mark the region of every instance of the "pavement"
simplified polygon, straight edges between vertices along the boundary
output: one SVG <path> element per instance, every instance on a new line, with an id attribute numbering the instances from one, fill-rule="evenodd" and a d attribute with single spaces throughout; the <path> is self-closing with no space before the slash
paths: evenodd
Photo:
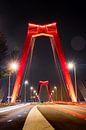
<path id="1" fill-rule="evenodd" d="M 50 103 L 34 104 L 29 104 L 25 103 L 27 104 L 21 104 L 18 106 L 12 107 L 12 109 L 8 108 L 7 112 L 6 109 L 0 110 L 0 130 L 86 130 L 86 105 L 83 106 L 79 105 L 61 104 Z"/>
<path id="2" fill-rule="evenodd" d="M 60 105 L 56 104 L 54 105 L 48 105 L 44 106 L 46 105 L 39 106 L 37 107 L 38 109 L 43 115 L 52 126 L 55 130 L 86 130 L 86 107 L 77 106 L 73 105 Z"/>
<path id="3" fill-rule="evenodd" d="M 27 103 L 28 104 L 21 104 L 9 107 L 8 106 L 6 110 L 6 107 L 1 110 L 0 108 L 0 130 L 22 130 L 22 129 L 24 125 L 24 123 L 28 114 L 30 111 L 34 106 L 35 105 L 31 105 Z"/>

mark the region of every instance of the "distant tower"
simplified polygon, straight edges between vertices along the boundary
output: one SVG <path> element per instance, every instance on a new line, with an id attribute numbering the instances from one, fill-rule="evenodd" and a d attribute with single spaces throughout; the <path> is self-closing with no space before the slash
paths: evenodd
<path id="1" fill-rule="evenodd" d="M 46 87 L 47 89 L 48 95 L 51 102 L 52 100 L 51 90 L 49 85 L 49 81 L 39 81 L 38 90 L 38 97 L 40 95 L 41 89 L 42 87 Z M 39 99 L 40 99 L 40 98 L 39 97 Z"/>

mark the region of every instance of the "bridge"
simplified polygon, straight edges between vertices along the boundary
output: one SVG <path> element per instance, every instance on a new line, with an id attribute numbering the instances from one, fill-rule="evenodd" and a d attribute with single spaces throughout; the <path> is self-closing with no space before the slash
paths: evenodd
<path id="1" fill-rule="evenodd" d="M 64 53 L 62 45 L 60 39 L 58 31 L 57 23 L 53 23 L 44 25 L 40 25 L 29 23 L 27 32 L 22 53 L 19 64 L 18 70 L 16 76 L 15 82 L 13 88 L 11 99 L 11 102 L 6 106 L 2 108 L 0 108 L 0 130 L 7 130 L 11 129 L 16 130 L 45 130 L 43 129 L 52 130 L 65 130 L 63 129 L 72 130 L 85 130 L 86 128 L 86 104 L 85 102 L 83 103 L 77 100 L 76 85 L 76 79 L 74 84 L 71 77 L 66 59 Z M 54 62 L 56 66 L 57 71 L 55 72 L 59 71 L 59 67 L 60 67 L 60 74 L 59 76 L 62 76 L 62 79 L 64 83 L 64 87 L 63 85 L 60 93 L 58 89 L 57 91 L 57 86 L 52 87 L 51 81 L 47 80 L 48 79 L 38 81 L 37 91 L 36 89 L 35 91 L 35 86 L 29 86 L 30 99 L 27 103 L 26 97 L 28 82 L 29 81 L 24 79 L 26 71 L 27 66 L 29 70 L 30 69 L 32 60 L 32 57 L 34 49 L 35 39 L 40 36 L 44 36 L 49 38 L 50 40 L 50 44 L 52 49 L 54 60 Z M 49 99 L 47 102 L 41 102 L 40 100 L 41 96 L 41 92 L 43 91 L 43 88 L 46 88 Z M 24 102 L 17 102 L 18 98 L 21 93 L 22 86 L 23 80 L 24 82 L 24 91 L 25 93 L 24 98 Z M 70 100 L 65 102 L 64 100 L 58 100 L 59 98 L 59 94 L 61 97 L 62 93 L 62 89 L 65 90 L 66 88 L 66 95 Z M 84 87 L 80 88 L 81 92 L 82 95 L 83 93 L 84 98 L 84 100 L 86 100 L 85 95 L 86 97 L 86 89 L 82 81 L 80 84 Z M 28 56 L 30 57 L 29 62 L 28 64 Z M 60 63 L 60 66 L 58 65 L 57 61 L 58 62 Z M 56 56 L 58 57 L 58 61 L 57 60 Z M 55 98 L 54 100 L 54 96 L 56 96 Z M 61 88 L 61 87 L 62 86 L 58 87 Z M 83 92 L 83 90 L 84 91 L 84 95 Z M 35 94 L 35 99 L 34 97 Z"/>
<path id="2" fill-rule="evenodd" d="M 21 58 L 20 61 L 18 72 L 16 77 L 16 81 L 15 82 L 13 91 L 12 96 L 11 102 L 13 103 L 15 102 L 17 97 L 18 97 L 18 95 L 20 88 L 22 79 L 24 72 L 25 67 L 28 55 L 29 55 L 31 49 L 32 51 L 34 47 L 35 38 L 41 36 L 48 36 L 50 39 L 53 52 L 54 52 L 55 49 L 58 56 L 61 66 L 65 81 L 67 89 L 69 93 L 69 95 L 71 99 L 73 102 L 77 102 L 76 95 L 75 95 L 73 83 L 72 83 L 69 71 L 67 65 L 66 61 L 62 47 L 58 32 L 57 30 L 56 23 L 49 24 L 45 25 L 38 25 L 29 23 L 28 25 L 28 29 L 24 45 Z"/>

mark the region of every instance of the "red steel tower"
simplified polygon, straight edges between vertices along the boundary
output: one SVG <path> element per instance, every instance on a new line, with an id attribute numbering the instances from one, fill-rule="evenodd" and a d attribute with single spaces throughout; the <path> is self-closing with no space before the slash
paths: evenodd
<path id="1" fill-rule="evenodd" d="M 28 56 L 32 47 L 33 41 L 36 37 L 41 36 L 47 36 L 51 39 L 52 39 L 53 42 L 50 44 L 53 44 L 54 47 L 58 56 L 61 66 L 64 77 L 66 83 L 67 89 L 69 93 L 69 95 L 72 101 L 75 102 L 77 101 L 76 96 L 75 94 L 73 85 L 71 79 L 69 71 L 67 66 L 66 59 L 64 55 L 63 49 L 61 43 L 58 32 L 57 33 L 57 28 L 56 23 L 49 24 L 45 25 L 41 25 L 33 24 L 29 23 L 28 25 L 28 29 L 27 34 L 24 45 L 21 58 L 20 61 L 19 67 L 15 82 L 13 91 L 12 96 L 11 103 L 12 101 L 12 103 L 16 101 L 16 99 L 18 96 L 18 95 L 20 88 L 21 84 L 20 86 L 22 80 L 22 76 L 23 76 L 26 63 L 27 59 Z"/>

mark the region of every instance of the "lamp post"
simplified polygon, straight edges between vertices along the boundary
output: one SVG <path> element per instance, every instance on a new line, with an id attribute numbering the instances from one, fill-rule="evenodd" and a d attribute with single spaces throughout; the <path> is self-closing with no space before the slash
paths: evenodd
<path id="1" fill-rule="evenodd" d="M 18 63 L 15 61 L 14 61 L 8 64 L 9 75 L 8 73 L 9 79 L 8 92 L 8 97 L 7 95 L 8 101 L 8 105 L 10 102 L 11 96 L 10 95 L 10 91 L 11 87 L 10 89 L 11 83 L 11 74 L 17 71 L 18 69 Z"/>
<path id="2" fill-rule="evenodd" d="M 8 97 L 7 95 L 8 101 L 8 105 L 10 102 L 10 97 L 11 99 L 10 94 L 10 85 L 11 73 L 9 73 L 8 79 L 9 77 L 8 89 Z"/>
<path id="3" fill-rule="evenodd" d="M 34 89 L 31 85 L 30 90 L 30 94 L 32 100 L 33 93 L 33 89 Z"/>
<path id="4" fill-rule="evenodd" d="M 28 80 L 25 80 L 24 85 L 25 83 L 25 93 L 24 100 L 26 104 L 26 87 L 28 84 Z"/>
<path id="5" fill-rule="evenodd" d="M 33 98 L 35 102 L 36 100 L 36 90 L 33 90 L 34 97 L 33 95 Z"/>
<path id="6" fill-rule="evenodd" d="M 55 95 L 56 98 L 55 98 L 57 102 L 57 87 L 55 86 L 54 85 L 54 90 L 56 90 L 56 97 Z"/>
<path id="7" fill-rule="evenodd" d="M 54 90 L 52 90 L 51 95 L 54 101 Z"/>
<path id="8" fill-rule="evenodd" d="M 34 95 L 36 92 L 36 90 L 33 90 Z"/>
<path id="9" fill-rule="evenodd" d="M 75 89 L 76 99 L 77 101 L 77 86 L 76 73 L 76 64 L 72 62 L 70 62 L 68 63 L 68 67 L 71 71 L 73 68 L 74 74 L 74 81 Z"/>

